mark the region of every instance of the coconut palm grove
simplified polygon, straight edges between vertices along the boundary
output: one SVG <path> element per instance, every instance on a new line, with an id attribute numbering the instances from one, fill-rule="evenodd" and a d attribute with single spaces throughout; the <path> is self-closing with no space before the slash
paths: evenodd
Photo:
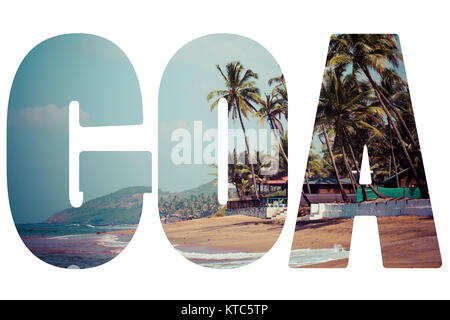
<path id="1" fill-rule="evenodd" d="M 307 205 L 316 202 L 344 202 L 367 201 L 379 199 L 418 198 L 428 198 L 428 192 L 409 90 L 404 71 L 402 54 L 397 36 L 390 34 L 346 34 L 332 36 L 330 43 L 317 111 L 313 137 L 307 165 L 303 197 L 303 203 Z M 372 185 L 359 185 L 359 177 L 364 144 L 368 149 L 372 174 Z M 324 201 L 325 197 L 315 198 L 315 193 L 334 193 L 340 194 Z"/>

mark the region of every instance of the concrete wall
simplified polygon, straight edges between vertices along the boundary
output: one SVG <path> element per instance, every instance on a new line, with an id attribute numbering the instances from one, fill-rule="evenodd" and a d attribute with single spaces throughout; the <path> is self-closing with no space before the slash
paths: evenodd
<path id="1" fill-rule="evenodd" d="M 261 218 L 265 218 L 267 217 L 266 208 L 264 207 L 255 207 L 253 208 L 243 208 L 227 209 L 227 215 L 244 215 L 256 217 Z"/>
<path id="2" fill-rule="evenodd" d="M 402 200 L 373 203 L 359 203 L 345 204 L 331 203 L 311 204 L 311 214 L 309 219 L 334 218 L 352 218 L 356 216 L 375 216 L 379 217 L 396 216 L 408 215 L 421 216 L 432 216 L 432 208 L 429 200 L 425 199 L 413 199 L 409 200 Z M 257 207 L 255 208 L 245 208 L 227 209 L 227 215 L 244 215 L 262 218 L 270 218 L 277 214 L 278 210 L 283 209 L 278 207 Z"/>
<path id="3" fill-rule="evenodd" d="M 227 216 L 232 215 L 243 215 L 256 217 L 261 218 L 284 218 L 286 214 L 287 208 L 285 207 L 258 207 L 256 208 L 245 208 L 227 209 L 226 214 Z"/>
<path id="4" fill-rule="evenodd" d="M 356 216 L 375 216 L 379 217 L 408 215 L 421 216 L 432 216 L 432 211 L 430 201 L 427 199 L 414 199 L 410 200 L 402 200 L 374 203 L 364 203 L 342 204 L 329 203 L 315 204 L 311 204 L 311 216 L 315 216 L 319 218 L 335 218 L 339 217 L 344 218 L 352 218 Z"/>
<path id="5" fill-rule="evenodd" d="M 277 214 L 278 212 L 282 211 L 283 207 L 267 207 L 266 210 L 266 216 L 267 218 L 271 218 Z"/>

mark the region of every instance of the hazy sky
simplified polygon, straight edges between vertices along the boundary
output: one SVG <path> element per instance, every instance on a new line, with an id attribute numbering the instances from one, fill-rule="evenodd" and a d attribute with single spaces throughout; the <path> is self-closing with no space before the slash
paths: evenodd
<path id="1" fill-rule="evenodd" d="M 270 93 L 273 89 L 267 83 L 269 79 L 281 75 L 282 73 L 276 61 L 266 49 L 254 41 L 244 37 L 228 34 L 215 34 L 196 39 L 183 46 L 172 58 L 166 68 L 162 79 L 159 94 L 159 188 L 168 191 L 179 191 L 189 189 L 210 181 L 212 177 L 207 174 L 215 171 L 206 164 L 174 165 L 170 158 L 171 150 L 178 143 L 171 140 L 171 133 L 178 128 L 187 128 L 192 134 L 194 121 L 202 120 L 204 130 L 208 128 L 217 128 L 217 110 L 210 112 L 210 106 L 212 102 L 208 102 L 206 98 L 211 90 L 225 89 L 225 82 L 216 67 L 218 63 L 224 72 L 226 64 L 233 61 L 239 61 L 245 68 L 253 70 L 260 76 L 255 85 L 260 88 L 261 94 Z M 246 128 L 269 128 L 258 125 L 257 119 L 251 117 L 243 122 Z M 239 119 L 234 123 L 230 119 L 229 128 L 240 128 Z M 288 125 L 283 120 L 285 131 Z"/>
<path id="2" fill-rule="evenodd" d="M 38 45 L 26 56 L 15 77 L 10 96 L 8 116 L 8 189 L 12 211 L 16 223 L 39 222 L 58 211 L 70 207 L 68 192 L 68 105 L 73 100 L 80 101 L 80 121 L 82 125 L 91 126 L 138 124 L 142 123 L 142 106 L 140 89 L 135 72 L 129 60 L 121 50 L 110 42 L 102 38 L 89 35 L 73 34 L 52 38 Z M 149 152 L 90 152 L 82 154 L 80 161 L 80 186 L 85 195 L 85 200 L 109 193 L 128 186 L 151 185 L 151 160 Z"/>

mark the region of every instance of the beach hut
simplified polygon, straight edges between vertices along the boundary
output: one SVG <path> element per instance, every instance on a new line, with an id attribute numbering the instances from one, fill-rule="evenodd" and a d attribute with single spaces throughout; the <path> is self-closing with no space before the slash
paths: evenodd
<path id="1" fill-rule="evenodd" d="M 288 176 L 284 176 L 286 177 L 277 178 L 277 179 L 266 180 L 262 183 L 266 186 L 267 186 L 267 192 L 270 192 L 282 190 L 286 190 L 286 194 L 287 194 L 288 184 Z"/>
<path id="2" fill-rule="evenodd" d="M 397 185 L 396 176 L 395 174 L 391 176 L 382 182 L 381 181 L 381 186 L 388 188 L 394 188 L 398 187 L 405 188 L 413 188 L 418 187 L 417 181 L 414 177 L 410 168 L 407 168 L 397 173 L 399 174 L 398 175 L 399 185 Z M 421 181 L 423 185 L 426 182 L 422 181 Z"/>
<path id="3" fill-rule="evenodd" d="M 310 178 L 308 181 L 311 192 L 310 193 L 307 186 L 305 182 L 302 189 L 307 196 L 309 201 L 314 204 L 319 203 L 327 203 L 342 202 L 342 196 L 340 192 L 339 187 L 335 178 Z M 353 191 L 351 180 L 348 178 L 341 178 L 341 183 L 347 195 L 352 202 L 356 202 L 356 195 Z M 304 197 L 301 197 L 300 205 L 303 206 L 309 206 L 309 205 Z"/>
<path id="4" fill-rule="evenodd" d="M 311 194 L 340 194 L 339 188 L 337 182 L 335 178 L 311 178 L 308 180 L 311 190 Z M 345 191 L 348 193 L 352 193 L 352 181 L 348 178 L 341 178 L 341 182 Z M 308 193 L 306 182 L 303 186 L 304 193 Z"/>

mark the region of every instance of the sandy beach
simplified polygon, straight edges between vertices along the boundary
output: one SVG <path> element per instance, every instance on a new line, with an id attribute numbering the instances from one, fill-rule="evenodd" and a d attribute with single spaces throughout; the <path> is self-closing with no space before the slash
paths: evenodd
<path id="1" fill-rule="evenodd" d="M 411 268 L 409 267 L 421 268 L 440 267 L 441 263 L 438 242 L 435 236 L 435 232 L 434 219 L 427 217 L 403 216 L 401 217 L 386 217 L 378 218 L 378 225 L 383 261 L 383 265 L 388 268 Z M 353 219 L 328 219 L 326 220 L 312 221 L 308 223 L 297 223 L 296 230 L 294 238 L 293 249 L 311 247 L 309 248 L 332 247 L 334 243 L 342 245 L 344 249 L 350 250 L 351 234 L 353 223 Z M 346 267 L 348 263 L 348 259 L 333 261 L 308 267 L 332 267 L 339 268 Z"/>
<path id="2" fill-rule="evenodd" d="M 225 217 L 193 220 L 164 225 L 163 228 L 172 244 L 190 246 L 203 246 L 228 250 L 237 250 L 245 252 L 267 252 L 276 241 L 283 227 L 283 221 L 275 221 L 237 215 Z M 429 218 L 411 216 L 385 217 L 378 219 L 384 267 L 439 267 L 441 263 L 437 240 L 434 235 L 434 220 Z M 310 249 L 333 248 L 335 244 L 341 245 L 345 250 L 350 250 L 351 235 L 353 223 L 353 219 L 328 219 L 306 222 L 297 222 L 292 249 Z M 349 259 L 341 259 L 309 266 L 310 267 L 328 267 L 341 268 L 347 265 Z"/>
<path id="3" fill-rule="evenodd" d="M 237 250 L 245 252 L 267 252 L 271 248 L 278 238 L 283 226 L 284 221 L 275 221 L 239 215 L 225 217 L 207 218 L 192 220 L 163 225 L 164 230 L 168 238 L 172 244 L 191 246 L 204 246 L 218 248 L 225 250 Z"/>

